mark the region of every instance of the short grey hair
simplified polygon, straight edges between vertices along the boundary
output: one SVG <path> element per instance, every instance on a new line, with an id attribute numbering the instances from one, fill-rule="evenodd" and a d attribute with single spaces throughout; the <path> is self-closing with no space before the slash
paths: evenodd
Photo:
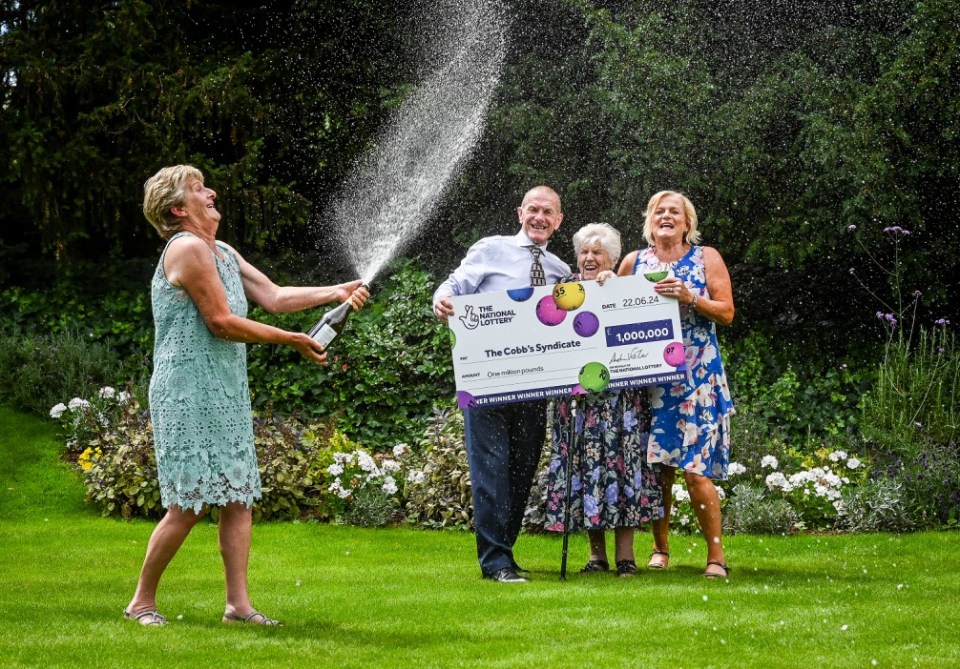
<path id="1" fill-rule="evenodd" d="M 602 247 L 611 257 L 614 268 L 620 258 L 622 248 L 621 243 L 621 234 L 609 224 L 600 222 L 588 224 L 579 229 L 573 236 L 573 244 L 575 255 L 579 256 L 580 251 L 585 245 L 599 242 Z"/>
<path id="2" fill-rule="evenodd" d="M 167 240 L 179 231 L 181 220 L 171 212 L 172 207 L 180 205 L 185 201 L 187 181 L 191 178 L 197 178 L 203 184 L 204 178 L 199 169 L 189 165 L 177 165 L 163 168 L 145 182 L 144 189 L 143 211 L 146 218 L 158 232 L 161 238 Z"/>

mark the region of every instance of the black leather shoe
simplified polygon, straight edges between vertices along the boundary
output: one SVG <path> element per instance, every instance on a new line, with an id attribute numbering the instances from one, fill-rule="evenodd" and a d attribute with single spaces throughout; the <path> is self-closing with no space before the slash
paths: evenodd
<path id="1" fill-rule="evenodd" d="M 502 583 L 525 583 L 530 582 L 530 579 L 521 576 L 511 567 L 506 567 L 483 577 Z"/>
<path id="2" fill-rule="evenodd" d="M 512 565 L 513 570 L 520 576 L 529 576 L 531 572 L 528 570 L 523 568 L 515 562 Z"/>

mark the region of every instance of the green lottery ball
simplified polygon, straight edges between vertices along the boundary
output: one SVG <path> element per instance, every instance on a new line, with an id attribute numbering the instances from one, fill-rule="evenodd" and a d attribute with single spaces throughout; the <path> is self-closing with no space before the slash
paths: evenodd
<path id="1" fill-rule="evenodd" d="M 586 390 L 590 392 L 599 392 L 605 389 L 610 380 L 610 374 L 608 370 L 602 363 L 596 362 L 589 362 L 579 371 L 579 381 L 581 386 Z"/>

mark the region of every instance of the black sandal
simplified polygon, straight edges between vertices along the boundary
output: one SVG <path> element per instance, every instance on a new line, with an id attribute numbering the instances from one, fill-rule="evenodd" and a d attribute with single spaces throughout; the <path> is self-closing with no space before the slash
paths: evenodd
<path id="1" fill-rule="evenodd" d="M 590 559 L 580 571 L 580 573 L 592 573 L 609 572 L 609 563 L 604 560 L 600 560 Z"/>
<path id="2" fill-rule="evenodd" d="M 703 576 L 707 578 L 715 579 L 716 578 L 727 578 L 731 569 L 728 565 L 722 562 L 716 561 L 707 561 L 707 568 L 711 565 L 717 566 L 724 570 L 724 574 L 715 574 L 704 572 Z"/>
<path id="3" fill-rule="evenodd" d="M 634 560 L 621 560 L 616 562 L 618 577 L 631 577 L 637 574 L 637 567 Z"/>

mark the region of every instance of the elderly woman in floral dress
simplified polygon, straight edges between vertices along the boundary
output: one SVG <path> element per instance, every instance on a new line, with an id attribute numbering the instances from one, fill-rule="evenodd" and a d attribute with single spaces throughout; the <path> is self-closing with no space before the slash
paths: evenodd
<path id="1" fill-rule="evenodd" d="M 663 191 L 653 195 L 648 204 L 644 226 L 644 236 L 650 247 L 627 254 L 618 270 L 619 275 L 642 274 L 670 267 L 669 275 L 654 285 L 658 294 L 679 301 L 682 333 L 686 356 L 686 380 L 669 386 L 651 386 L 650 391 L 652 418 L 647 456 L 651 463 L 660 463 L 665 516 L 654 522 L 654 545 L 648 568 L 666 568 L 669 558 L 669 523 L 672 487 L 677 469 L 682 469 L 693 507 L 708 548 L 705 577 L 725 577 L 730 573 L 724 557 L 719 496 L 713 480 L 724 480 L 728 474 L 730 421 L 734 408 L 721 358 L 715 324 L 728 325 L 734 319 L 734 306 L 730 275 L 720 254 L 714 248 L 697 245 L 700 239 L 696 211 L 688 198 L 677 192 Z"/>
<path id="2" fill-rule="evenodd" d="M 587 529 L 590 545 L 590 557 L 581 573 L 609 572 L 604 530 L 613 530 L 615 538 L 615 563 L 618 577 L 631 577 L 637 572 L 633 544 L 636 527 L 662 516 L 658 479 L 646 461 L 646 447 L 649 412 L 646 394 L 643 388 L 586 394 L 577 398 L 578 411 L 574 425 L 572 419 L 572 397 L 562 398 L 556 406 L 548 484 L 545 528 L 554 531 Z M 588 225 L 580 229 L 573 237 L 579 274 L 566 278 L 563 282 L 595 279 L 600 283 L 611 278 L 621 251 L 620 235 L 613 227 L 602 223 Z M 566 480 L 571 476 L 570 527 L 565 528 L 566 506 Z"/>

